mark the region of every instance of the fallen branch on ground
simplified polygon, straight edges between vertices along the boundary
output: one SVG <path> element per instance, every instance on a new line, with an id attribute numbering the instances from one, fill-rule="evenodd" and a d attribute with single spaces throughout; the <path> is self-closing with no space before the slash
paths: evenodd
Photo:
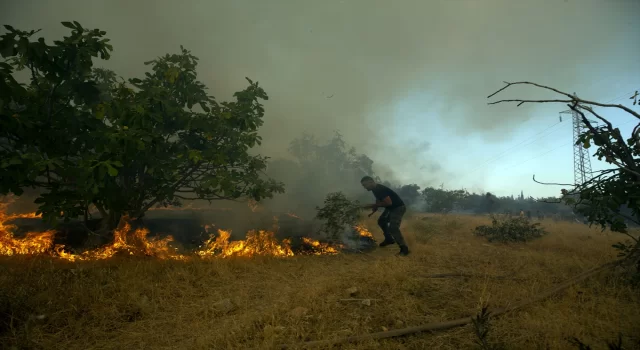
<path id="1" fill-rule="evenodd" d="M 504 279 L 513 280 L 517 280 L 521 281 L 526 279 L 512 277 L 513 274 L 497 276 L 490 276 L 478 274 L 455 273 L 443 273 L 439 274 L 435 274 L 423 276 L 426 278 L 447 278 L 451 277 L 472 278 L 487 278 L 501 280 L 506 280 Z"/>
<path id="2" fill-rule="evenodd" d="M 444 330 L 468 324 L 472 322 L 472 316 L 449 321 L 429 323 L 424 325 L 393 330 L 348 337 L 338 339 L 311 341 L 297 345 L 282 345 L 281 348 L 286 349 L 294 347 L 300 347 L 305 348 L 309 347 L 326 346 L 359 341 L 381 339 L 395 337 L 427 331 L 431 331 Z M 606 269 L 616 266 L 621 261 L 613 261 L 587 271 L 556 286 L 540 293 L 527 300 L 519 302 L 507 307 L 494 309 L 490 311 L 490 316 L 496 316 L 525 307 L 533 303 L 547 298 Z"/>
<path id="3" fill-rule="evenodd" d="M 515 271 L 506 275 L 494 276 L 489 276 L 481 274 L 474 274 L 459 272 L 455 272 L 435 274 L 427 275 L 423 277 L 428 278 L 443 278 L 454 277 L 475 278 L 473 277 L 480 278 L 485 278 L 483 277 L 494 279 L 511 279 L 518 280 L 512 277 L 518 273 L 526 264 L 514 270 Z"/>

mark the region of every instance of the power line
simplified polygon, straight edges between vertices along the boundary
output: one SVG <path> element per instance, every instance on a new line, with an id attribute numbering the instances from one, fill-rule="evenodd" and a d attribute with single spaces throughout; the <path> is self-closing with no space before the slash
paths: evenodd
<path id="1" fill-rule="evenodd" d="M 531 138 L 536 136 L 552 128 L 561 123 L 562 122 L 558 122 L 542 130 L 535 134 L 528 137 L 520 143 L 506 150 L 499 154 L 488 159 L 483 162 L 478 164 L 471 172 L 475 172 L 478 166 L 479 167 L 501 158 L 500 156 L 530 140 Z M 610 104 L 633 94 L 635 90 L 630 91 L 630 92 L 619 95 L 608 101 L 603 103 Z M 456 156 L 459 154 L 466 151 L 463 150 L 448 156 L 451 157 Z M 525 124 L 528 120 L 523 120 L 520 124 Z M 548 136 L 548 134 L 540 137 Z M 594 108 L 601 108 L 597 106 Z"/>
<path id="2" fill-rule="evenodd" d="M 472 168 L 472 170 L 466 173 L 465 177 L 475 172 L 481 168 L 486 165 L 502 158 L 506 155 L 512 150 L 526 142 L 531 141 L 524 146 L 527 146 L 542 138 L 561 130 L 562 129 L 557 129 L 551 132 L 545 134 L 532 140 L 531 139 L 536 136 L 541 134 L 546 131 L 556 126 L 562 122 L 557 122 L 549 127 L 529 137 L 523 141 L 502 152 L 497 155 L 492 157 L 481 163 Z"/>
<path id="3" fill-rule="evenodd" d="M 610 104 L 619 100 L 630 96 L 633 95 L 633 94 L 635 90 L 633 90 L 627 93 L 622 94 L 615 98 L 607 102 L 604 103 L 606 104 Z"/>
<path id="4" fill-rule="evenodd" d="M 524 161 L 507 168 L 505 168 L 501 171 L 506 171 L 535 159 L 539 158 L 554 151 L 571 144 L 574 143 L 571 141 L 569 142 L 554 148 L 534 157 L 528 159 Z"/>
<path id="5" fill-rule="evenodd" d="M 625 98 L 629 96 L 633 95 L 633 94 L 635 90 L 630 91 L 630 92 L 619 95 L 616 97 L 606 102 L 602 102 L 605 104 L 612 104 L 615 102 Z M 594 106 L 593 109 L 601 108 L 605 108 L 604 107 L 598 106 Z"/>
<path id="6" fill-rule="evenodd" d="M 478 170 L 486 165 L 502 158 L 506 154 L 510 151 L 528 141 L 533 137 L 539 135 L 561 123 L 562 122 L 558 122 L 531 136 L 526 139 L 518 144 L 502 152 L 497 155 L 490 158 L 476 166 L 470 171 L 465 174 L 462 178 L 465 178 L 469 175 L 473 174 Z M 629 94 L 633 94 L 633 90 L 629 93 L 622 94 L 604 103 L 609 104 L 625 97 Z M 525 147 L 534 143 L 538 140 L 551 134 L 556 132 L 561 129 L 558 129 L 551 132 L 536 138 L 522 147 Z M 560 148 L 569 144 L 573 144 L 573 140 L 572 142 L 567 143 L 526 161 L 524 162 L 540 157 Z M 622 126 L 634 121 L 634 120 L 633 120 L 626 123 L 619 125 Z M 514 167 L 511 167 L 504 170 L 512 169 Z M 516 166 L 520 164 L 516 164 Z"/>
<path id="7" fill-rule="evenodd" d="M 501 171 L 506 171 L 523 164 L 531 160 L 533 160 L 543 156 L 565 146 L 573 143 L 572 141 L 567 143 L 566 143 L 550 150 L 534 157 L 528 159 L 520 163 L 519 163 L 507 168 L 505 168 Z M 632 123 L 630 122 L 635 122 L 635 120 L 632 120 L 622 124 L 620 126 L 626 125 Z"/>

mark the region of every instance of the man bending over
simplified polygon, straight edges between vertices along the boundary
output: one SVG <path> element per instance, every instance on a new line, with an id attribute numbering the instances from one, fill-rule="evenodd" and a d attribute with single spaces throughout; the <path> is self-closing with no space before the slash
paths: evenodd
<path id="1" fill-rule="evenodd" d="M 402 218 L 406 211 L 404 203 L 397 193 L 385 186 L 375 182 L 371 176 L 366 176 L 361 179 L 362 186 L 368 191 L 372 191 L 376 199 L 376 203 L 364 206 L 363 208 L 372 209 L 372 214 L 378 210 L 381 206 L 385 210 L 378 220 L 378 224 L 382 230 L 385 238 L 379 247 L 384 247 L 391 244 L 396 243 L 400 246 L 400 251 L 399 255 L 405 256 L 409 254 L 409 250 L 400 231 L 400 226 Z"/>

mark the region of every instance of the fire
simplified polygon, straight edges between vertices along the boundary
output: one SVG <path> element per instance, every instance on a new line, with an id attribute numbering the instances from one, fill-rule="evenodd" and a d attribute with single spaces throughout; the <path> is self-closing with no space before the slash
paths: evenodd
<path id="1" fill-rule="evenodd" d="M 334 255 L 339 253 L 339 248 L 342 248 L 342 245 L 337 246 L 333 246 L 327 243 L 322 243 L 316 240 L 311 239 L 306 237 L 305 236 L 302 240 L 304 244 L 308 246 L 312 250 L 311 254 L 318 255 Z"/>
<path id="2" fill-rule="evenodd" d="M 30 232 L 22 239 L 18 239 L 14 237 L 13 231 L 17 227 L 14 225 L 6 224 L 6 222 L 20 218 L 37 218 L 41 216 L 34 213 L 22 214 L 18 214 L 6 215 L 6 209 L 11 202 L 0 203 L 0 255 L 18 255 L 41 254 L 51 250 L 53 246 L 55 231 L 51 230 L 39 233 L 37 232 Z"/>
<path id="3" fill-rule="evenodd" d="M 359 225 L 355 225 L 357 226 L 354 226 L 354 230 L 358 233 L 360 237 L 364 237 L 374 239 L 374 238 L 371 232 L 364 227 Z"/>
<path id="4" fill-rule="evenodd" d="M 16 238 L 13 233 L 17 227 L 7 222 L 20 218 L 37 218 L 42 217 L 34 213 L 22 214 L 6 214 L 6 209 L 9 204 L 5 199 L 5 203 L 0 202 L 0 255 L 10 256 L 15 255 L 29 255 L 44 254 L 68 261 L 84 261 L 108 259 L 117 255 L 140 256 L 149 256 L 161 259 L 186 260 L 194 258 L 220 257 L 218 258 L 259 256 L 288 257 L 294 256 L 291 240 L 285 239 L 280 241 L 274 236 L 279 229 L 277 217 L 274 217 L 273 230 L 252 230 L 247 233 L 245 239 L 232 241 L 230 231 L 215 228 L 211 225 L 204 225 L 205 232 L 213 232 L 208 240 L 196 251 L 188 255 L 180 254 L 176 248 L 172 247 L 173 237 L 158 238 L 148 237 L 150 232 L 145 228 L 132 228 L 128 217 L 123 217 L 113 233 L 113 240 L 110 244 L 80 253 L 73 253 L 67 250 L 65 246 L 54 242 L 56 231 L 52 230 L 41 232 L 29 232 L 22 238 Z M 338 254 L 343 247 L 339 244 L 324 243 L 304 236 L 301 240 L 301 252 L 295 254 L 329 255 Z M 354 229 L 363 237 L 373 237 L 365 227 L 355 225 Z M 295 214 L 288 215 L 297 218 Z"/>
<path id="5" fill-rule="evenodd" d="M 55 231 L 51 230 L 40 233 L 28 232 L 24 239 L 16 239 L 11 232 L 5 231 L 6 226 L 3 227 L 0 227 L 0 255 L 21 255 L 40 254 L 45 253 L 51 250 L 53 246 L 53 242 Z M 10 227 L 13 225 L 7 225 Z"/>
<path id="6" fill-rule="evenodd" d="M 34 213 L 9 215 L 5 214 L 6 203 L 0 209 L 0 255 L 24 255 L 49 254 L 69 261 L 98 260 L 110 258 L 117 254 L 153 256 L 165 259 L 184 259 L 184 256 L 176 253 L 176 249 L 169 245 L 174 239 L 170 236 L 160 239 L 147 239 L 148 230 L 143 228 L 132 230 L 127 217 L 123 218 L 119 226 L 114 232 L 114 240 L 112 244 L 78 254 L 66 252 L 63 245 L 54 245 L 55 230 L 49 230 L 42 232 L 28 232 L 24 238 L 16 238 L 13 233 L 16 227 L 5 222 L 20 218 L 37 218 L 41 216 Z"/>
<path id="7" fill-rule="evenodd" d="M 173 236 L 168 236 L 162 239 L 147 239 L 149 232 L 145 227 L 132 230 L 128 217 L 123 217 L 119 226 L 114 232 L 114 240 L 112 244 L 78 254 L 71 254 L 64 251 L 62 246 L 57 246 L 55 251 L 58 256 L 66 260 L 72 261 L 87 260 L 100 260 L 110 258 L 118 254 L 131 255 L 152 256 L 164 259 L 168 259 L 185 260 L 186 256 L 176 253 L 177 249 L 170 246 L 170 244 L 173 240 Z"/>
<path id="8" fill-rule="evenodd" d="M 274 232 L 261 230 L 253 230 L 248 232 L 245 240 L 230 241 L 231 234 L 230 231 L 218 229 L 218 235 L 213 235 L 206 241 L 201 250 L 197 251 L 196 254 L 202 257 L 209 256 L 225 257 L 240 256 L 248 257 L 249 256 L 268 256 L 285 257 L 294 255 L 291 249 L 290 240 L 284 240 L 279 244 L 274 236 Z"/>

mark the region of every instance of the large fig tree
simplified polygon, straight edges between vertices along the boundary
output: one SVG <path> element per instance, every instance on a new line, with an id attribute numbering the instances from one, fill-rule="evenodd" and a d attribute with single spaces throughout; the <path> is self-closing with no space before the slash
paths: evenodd
<path id="1" fill-rule="evenodd" d="M 268 158 L 250 154 L 250 149 L 262 141 L 257 132 L 263 121 L 264 110 L 260 100 L 267 100 L 266 92 L 249 78 L 247 88 L 234 94 L 234 101 L 220 102 L 208 95 L 204 84 L 197 80 L 197 58 L 184 48 L 177 54 L 166 55 L 145 63 L 151 69 L 141 77 L 125 81 L 109 70 L 94 68 L 94 58 L 108 59 L 112 50 L 104 31 L 84 29 L 78 22 L 62 22 L 72 33 L 50 45 L 43 39 L 31 40 L 36 31 L 21 31 L 5 25 L 7 32 L 0 36 L 0 53 L 4 59 L 0 64 L 0 193 L 21 194 L 25 188 L 39 188 L 39 211 L 48 219 L 86 217 L 90 207 L 98 208 L 106 227 L 113 228 L 124 214 L 137 219 L 155 205 L 177 204 L 183 200 L 201 199 L 206 200 L 233 199 L 248 197 L 259 200 L 283 191 L 283 185 L 262 175 Z M 20 83 L 16 71 L 27 71 L 28 83 Z"/>

